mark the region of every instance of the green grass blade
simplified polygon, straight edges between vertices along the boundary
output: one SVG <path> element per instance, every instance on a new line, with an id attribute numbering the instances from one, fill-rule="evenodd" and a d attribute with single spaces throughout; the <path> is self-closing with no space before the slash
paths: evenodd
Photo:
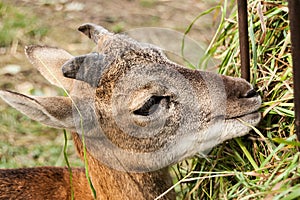
<path id="1" fill-rule="evenodd" d="M 254 169 L 257 170 L 259 170 L 259 168 L 251 155 L 245 146 L 241 139 L 242 138 L 236 138 L 235 140 L 238 144 L 244 153 Z"/>
<path id="2" fill-rule="evenodd" d="M 71 199 L 74 200 L 74 195 L 73 180 L 72 168 L 71 167 L 68 159 L 67 150 L 68 140 L 66 131 L 65 129 L 63 130 L 64 136 L 64 144 L 63 153 L 66 164 L 67 165 L 70 176 L 69 177 L 70 181 L 71 193 Z"/>

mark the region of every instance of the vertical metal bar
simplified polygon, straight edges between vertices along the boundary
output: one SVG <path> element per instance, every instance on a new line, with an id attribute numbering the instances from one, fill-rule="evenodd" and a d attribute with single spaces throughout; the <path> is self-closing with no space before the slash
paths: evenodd
<path id="1" fill-rule="evenodd" d="M 289 16 L 290 24 L 291 38 L 292 50 L 293 70 L 294 92 L 294 102 L 295 118 L 296 132 L 298 140 L 300 141 L 300 88 L 300 34 L 299 36 L 300 30 L 300 18 L 298 13 L 300 9 L 300 0 L 288 0 Z"/>
<path id="2" fill-rule="evenodd" d="M 248 81 L 250 81 L 250 67 L 249 48 L 248 29 L 248 19 L 247 4 L 247 0 L 237 0 L 238 6 L 238 18 L 239 38 L 240 49 L 241 61 L 241 76 Z"/>

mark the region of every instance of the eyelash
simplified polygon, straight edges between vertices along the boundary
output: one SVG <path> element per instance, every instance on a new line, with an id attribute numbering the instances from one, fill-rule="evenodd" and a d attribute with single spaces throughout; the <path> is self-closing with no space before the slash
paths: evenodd
<path id="1" fill-rule="evenodd" d="M 137 110 L 136 109 L 133 113 L 137 115 L 146 116 L 148 116 L 155 112 L 155 111 L 162 99 L 167 98 L 163 96 L 153 96 L 151 97 L 150 97 L 142 107 Z M 154 110 L 153 107 L 156 106 L 156 107 Z"/>

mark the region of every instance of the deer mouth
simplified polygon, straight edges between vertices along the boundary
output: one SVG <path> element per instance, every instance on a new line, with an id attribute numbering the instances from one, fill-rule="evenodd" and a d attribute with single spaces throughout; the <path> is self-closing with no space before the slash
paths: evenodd
<path id="1" fill-rule="evenodd" d="M 259 111 L 262 101 L 260 96 L 257 95 L 250 98 L 242 98 L 238 100 L 238 106 L 234 107 L 233 106 L 229 107 L 232 108 L 232 112 L 228 112 L 228 113 L 225 117 L 225 121 L 227 122 L 234 121 L 236 122 L 238 120 L 242 122 L 243 121 L 252 125 L 257 125 L 261 118 L 261 114 Z"/>
<path id="2" fill-rule="evenodd" d="M 261 118 L 261 113 L 256 110 L 256 111 L 251 112 L 246 114 L 236 116 L 227 118 L 225 118 L 225 121 L 228 123 L 233 122 L 238 120 L 238 121 L 247 123 L 251 125 L 255 125 L 254 126 L 258 124 Z"/>

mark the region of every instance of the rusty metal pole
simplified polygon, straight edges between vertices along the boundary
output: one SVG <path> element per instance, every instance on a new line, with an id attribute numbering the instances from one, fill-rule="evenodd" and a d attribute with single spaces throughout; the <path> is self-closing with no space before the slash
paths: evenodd
<path id="1" fill-rule="evenodd" d="M 299 141 L 300 141 L 300 88 L 300 34 L 299 36 L 300 30 L 300 18 L 298 13 L 300 9 L 300 0 L 288 0 L 289 16 L 290 25 L 292 50 L 293 70 L 294 92 L 294 104 L 295 116 L 296 134 Z"/>
<path id="2" fill-rule="evenodd" d="M 241 65 L 241 76 L 248 81 L 250 81 L 250 67 L 249 48 L 248 29 L 248 19 L 247 4 L 247 0 L 237 0 L 238 6 L 238 18 L 239 38 L 240 49 Z"/>

